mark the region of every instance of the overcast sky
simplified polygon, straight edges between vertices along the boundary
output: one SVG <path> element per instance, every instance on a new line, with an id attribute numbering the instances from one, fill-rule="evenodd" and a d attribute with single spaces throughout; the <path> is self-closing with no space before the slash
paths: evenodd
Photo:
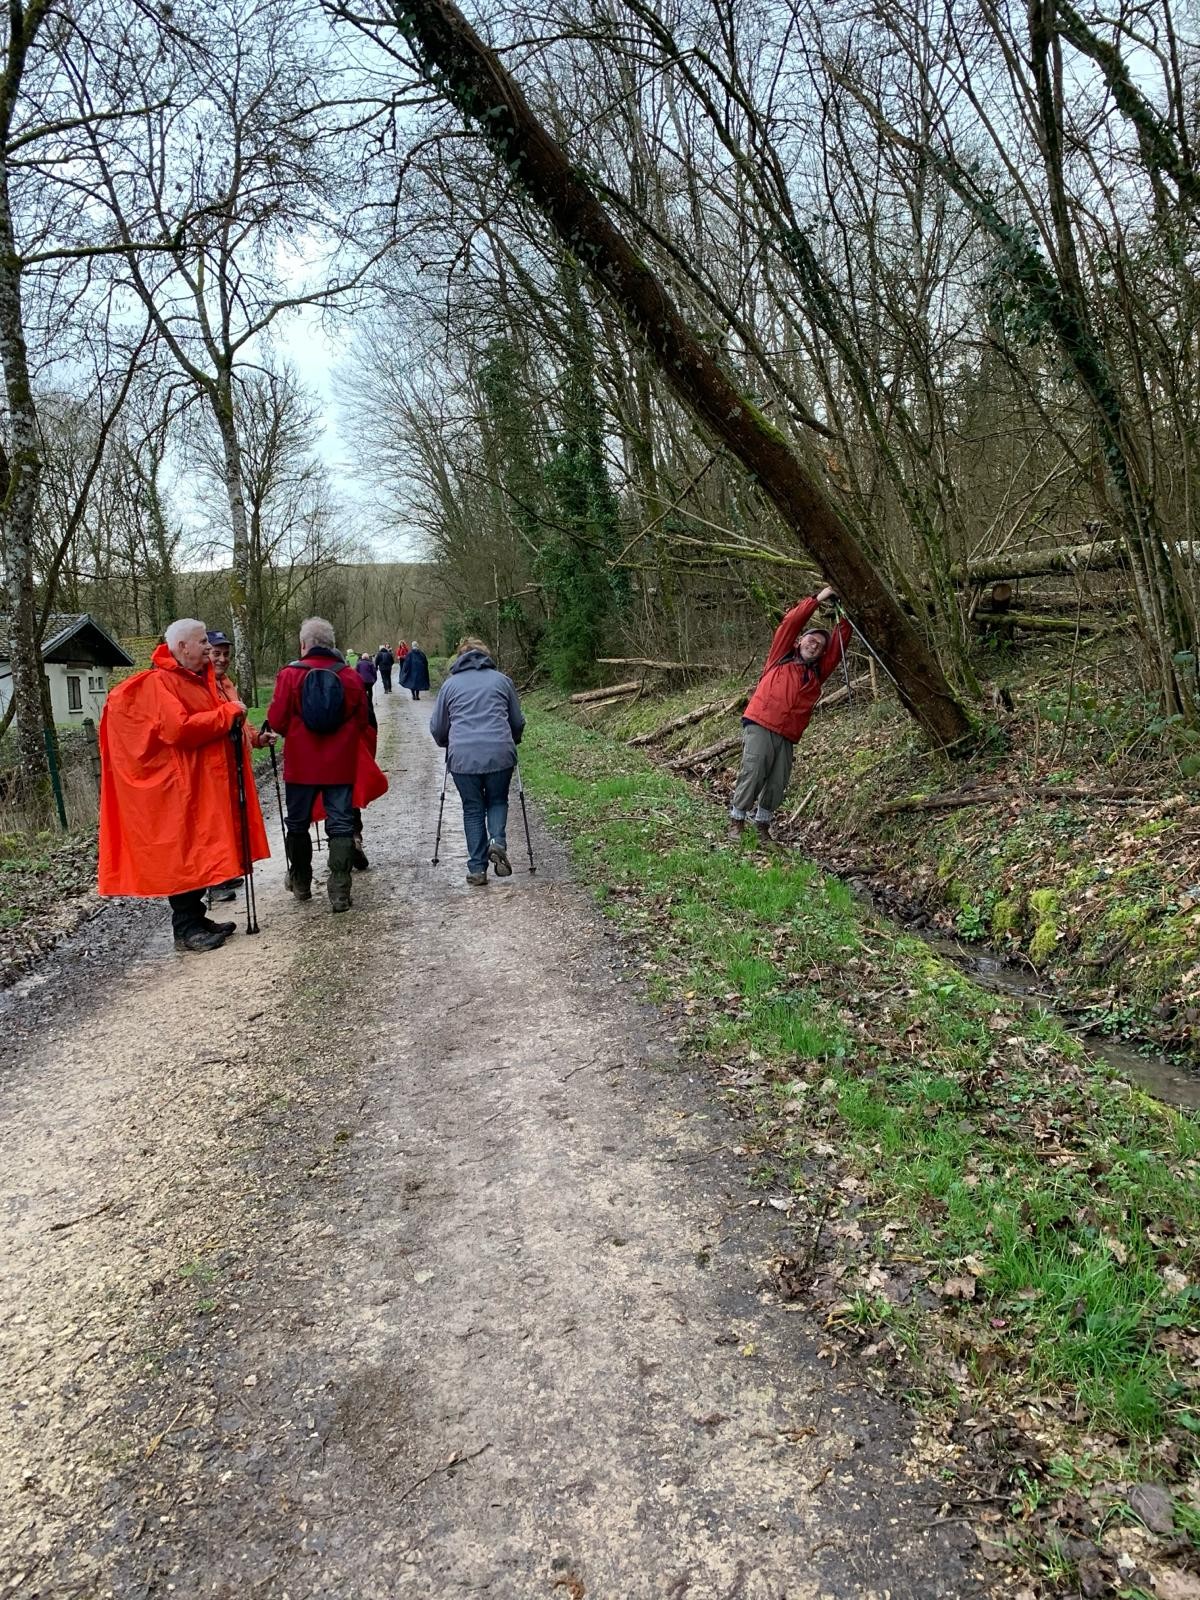
<path id="1" fill-rule="evenodd" d="M 302 384 L 316 399 L 324 423 L 317 451 L 327 467 L 336 493 L 357 518 L 362 536 L 378 561 L 396 561 L 419 559 L 410 537 L 390 526 L 386 511 L 378 507 L 372 483 L 362 473 L 354 441 L 353 419 L 339 401 L 336 391 L 336 374 L 351 337 L 348 324 L 335 325 L 332 334 L 323 324 L 319 308 L 303 308 L 275 326 L 274 347 L 279 357 L 291 364 Z"/>

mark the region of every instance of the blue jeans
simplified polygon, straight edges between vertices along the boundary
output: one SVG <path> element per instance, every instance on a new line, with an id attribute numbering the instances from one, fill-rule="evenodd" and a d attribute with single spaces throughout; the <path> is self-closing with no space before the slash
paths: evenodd
<path id="1" fill-rule="evenodd" d="M 465 836 L 468 850 L 468 869 L 472 874 L 486 870 L 489 839 L 505 848 L 509 790 L 513 768 L 485 773 L 451 773 L 462 800 Z"/>

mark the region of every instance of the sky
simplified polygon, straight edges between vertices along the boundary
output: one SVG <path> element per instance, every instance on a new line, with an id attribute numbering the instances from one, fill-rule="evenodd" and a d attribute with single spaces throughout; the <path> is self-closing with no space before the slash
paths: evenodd
<path id="1" fill-rule="evenodd" d="M 373 485 L 362 472 L 353 440 L 353 419 L 337 395 L 337 377 L 350 336 L 345 324 L 330 331 L 324 324 L 319 308 L 301 308 L 275 327 L 274 347 L 277 355 L 292 366 L 302 384 L 317 401 L 324 425 L 317 452 L 327 467 L 334 490 L 360 523 L 362 536 L 377 561 L 415 560 L 419 558 L 410 537 L 388 525 L 387 514 L 378 503 Z"/>

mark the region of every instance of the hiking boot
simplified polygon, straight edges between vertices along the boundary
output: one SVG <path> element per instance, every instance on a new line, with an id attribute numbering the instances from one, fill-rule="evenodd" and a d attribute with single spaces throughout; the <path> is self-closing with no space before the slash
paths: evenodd
<path id="1" fill-rule="evenodd" d="M 339 836 L 328 839 L 328 867 L 327 890 L 331 910 L 336 914 L 352 909 L 352 888 L 353 838 L 346 836 Z"/>
<path id="2" fill-rule="evenodd" d="M 215 927 L 207 927 L 200 924 L 183 934 L 175 937 L 174 943 L 176 949 L 187 952 L 198 953 L 218 949 L 224 944 L 226 935 Z"/>
<path id="3" fill-rule="evenodd" d="M 289 867 L 286 884 L 298 901 L 311 900 L 312 868 L 312 836 L 307 830 L 303 833 L 291 832 L 286 835 Z"/>
<path id="4" fill-rule="evenodd" d="M 232 921 L 222 922 L 216 922 L 207 917 L 202 920 L 202 926 L 210 931 L 218 933 L 223 937 L 227 937 L 235 933 L 237 928 L 237 923 Z"/>
<path id="5" fill-rule="evenodd" d="M 210 907 L 218 903 L 230 902 L 236 899 L 237 890 L 245 880 L 240 878 L 227 880 L 208 889 L 208 903 Z"/>
<path id="6" fill-rule="evenodd" d="M 771 825 L 769 821 L 756 821 L 754 825 L 757 838 L 757 844 L 759 848 L 773 850 L 778 848 L 778 843 L 774 838 L 771 832 Z"/>
<path id="7" fill-rule="evenodd" d="M 489 843 L 488 856 L 497 877 L 507 877 L 512 875 L 512 867 L 505 847 L 493 840 Z"/>
<path id="8" fill-rule="evenodd" d="M 352 841 L 352 870 L 361 872 L 369 870 L 369 861 L 362 847 L 361 837 L 355 837 Z"/>
<path id="9" fill-rule="evenodd" d="M 738 843 L 742 840 L 747 824 L 746 818 L 729 817 L 727 835 L 731 843 Z"/>
<path id="10" fill-rule="evenodd" d="M 485 886 L 488 880 L 488 876 L 486 868 L 478 872 L 471 872 L 466 875 L 466 881 L 468 885 L 475 886 Z"/>

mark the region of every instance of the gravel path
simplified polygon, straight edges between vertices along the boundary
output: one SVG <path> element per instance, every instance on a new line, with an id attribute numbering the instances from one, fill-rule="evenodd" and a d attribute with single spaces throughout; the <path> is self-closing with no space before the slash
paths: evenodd
<path id="1" fill-rule="evenodd" d="M 445 1597 L 744 1600 L 963 1600 L 985 1593 L 966 1529 L 937 1523 L 938 1490 L 909 1466 L 912 1423 L 851 1369 L 818 1360 L 819 1332 L 765 1294 L 763 1262 L 780 1248 L 775 1219 L 753 1206 L 735 1129 L 705 1083 L 675 1061 L 655 1015 L 623 980 L 597 917 L 540 835 L 538 875 L 525 872 L 513 815 L 514 878 L 468 890 L 459 806 L 450 788 L 441 866 L 429 865 L 442 767 L 425 731 L 428 705 L 379 696 L 390 794 L 367 814 L 372 872 L 356 880 L 354 913 L 333 919 L 321 893 L 305 907 L 285 895 L 278 858 L 260 874 L 260 935 L 201 958 L 175 954 L 161 907 L 113 907 L 3 1002 L 0 1065 L 5 1221 L 0 1288 L 0 1594 L 6 1596 Z"/>

